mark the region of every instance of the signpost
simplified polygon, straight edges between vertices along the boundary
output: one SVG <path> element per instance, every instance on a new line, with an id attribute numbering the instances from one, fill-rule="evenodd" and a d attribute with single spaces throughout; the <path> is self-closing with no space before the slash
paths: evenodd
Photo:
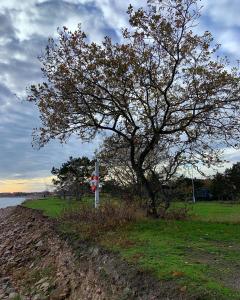
<path id="1" fill-rule="evenodd" d="M 95 171 L 96 183 L 95 198 L 95 208 L 98 208 L 99 204 L 99 163 L 100 162 L 96 161 L 95 166 Z"/>
<path id="2" fill-rule="evenodd" d="M 91 188 L 92 192 L 95 192 L 95 208 L 98 208 L 99 204 L 99 163 L 100 162 L 96 161 L 95 166 L 95 170 L 92 175 L 91 180 Z"/>
<path id="3" fill-rule="evenodd" d="M 192 176 L 192 193 L 193 203 L 197 202 L 196 201 L 195 194 L 195 189 L 194 182 L 193 173 Z"/>

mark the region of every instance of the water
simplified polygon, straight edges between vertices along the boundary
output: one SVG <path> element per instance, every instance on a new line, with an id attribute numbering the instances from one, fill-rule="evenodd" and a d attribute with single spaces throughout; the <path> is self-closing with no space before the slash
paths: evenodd
<path id="1" fill-rule="evenodd" d="M 5 207 L 20 205 L 25 199 L 26 198 L 18 197 L 0 197 L 0 208 L 7 208 Z"/>

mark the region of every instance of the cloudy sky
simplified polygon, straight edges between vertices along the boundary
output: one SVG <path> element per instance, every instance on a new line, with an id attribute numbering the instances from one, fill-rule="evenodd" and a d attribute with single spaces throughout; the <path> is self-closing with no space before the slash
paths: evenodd
<path id="1" fill-rule="evenodd" d="M 65 25 L 70 29 L 75 29 L 78 23 L 82 24 L 84 31 L 88 33 L 91 39 L 100 42 L 103 36 L 110 35 L 117 41 L 120 36 L 120 29 L 127 25 L 127 16 L 125 12 L 129 3 L 139 6 L 144 5 L 145 0 L 20 0 L 0 0 L 0 7 L 0 192 L 7 191 L 36 191 L 45 189 L 50 187 L 50 171 L 53 165 L 58 166 L 70 156 L 92 155 L 97 141 L 93 144 L 82 144 L 77 140 L 71 139 L 67 145 L 61 145 L 57 142 L 52 142 L 44 148 L 38 151 L 33 149 L 31 145 L 31 138 L 32 128 L 37 127 L 39 123 L 37 110 L 34 106 L 18 99 L 24 99 L 26 88 L 32 83 L 41 82 L 40 65 L 37 58 L 45 48 L 48 37 L 56 36 L 56 29 Z M 210 30 L 214 35 L 217 42 L 222 44 L 222 54 L 227 55 L 233 63 L 240 58 L 239 51 L 240 29 L 239 6 L 239 0 L 203 0 L 204 7 L 199 26 L 199 30 Z M 226 158 L 233 162 L 240 160 L 240 152 L 227 149 Z"/>

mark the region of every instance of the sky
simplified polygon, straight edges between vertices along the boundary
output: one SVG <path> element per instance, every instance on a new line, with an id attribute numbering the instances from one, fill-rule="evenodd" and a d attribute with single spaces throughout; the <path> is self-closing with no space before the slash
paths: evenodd
<path id="1" fill-rule="evenodd" d="M 56 37 L 58 27 L 66 26 L 73 31 L 80 22 L 83 29 L 89 36 L 92 41 L 100 42 L 104 36 L 109 35 L 116 41 L 120 39 L 121 28 L 128 25 L 126 10 L 130 3 L 137 7 L 145 4 L 146 0 L 30 0 L 0 0 L 0 7 L 0 192 L 27 191 L 38 191 L 51 189 L 51 167 L 59 166 L 71 156 L 76 157 L 85 155 L 91 157 L 100 140 L 96 140 L 90 144 L 83 144 L 74 137 L 68 143 L 63 145 L 56 141 L 50 143 L 39 151 L 31 147 L 32 129 L 39 126 L 39 117 L 37 108 L 33 104 L 23 101 L 26 97 L 26 87 L 42 81 L 41 67 L 37 57 L 43 52 L 49 37 Z M 222 54 L 227 55 L 233 64 L 240 58 L 239 49 L 240 31 L 239 0 L 205 0 L 200 2 L 204 7 L 202 11 L 202 16 L 199 22 L 199 31 L 208 30 L 212 32 L 216 42 L 222 44 Z M 240 160 L 240 152 L 236 150 L 226 149 L 225 159 L 229 160 L 229 165 Z"/>

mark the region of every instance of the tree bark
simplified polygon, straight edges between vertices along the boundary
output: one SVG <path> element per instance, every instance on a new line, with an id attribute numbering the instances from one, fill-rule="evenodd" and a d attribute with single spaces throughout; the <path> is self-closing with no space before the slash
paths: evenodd
<path id="1" fill-rule="evenodd" d="M 150 183 L 147 179 L 144 174 L 144 172 L 141 167 L 138 167 L 136 170 L 137 176 L 142 184 L 146 189 L 149 199 L 149 201 L 147 207 L 147 215 L 155 218 L 159 217 L 158 214 L 156 204 L 156 195 L 153 190 Z"/>
<path id="2" fill-rule="evenodd" d="M 78 180 L 75 184 L 75 190 L 76 200 L 79 201 L 81 200 L 81 195 L 79 187 L 79 182 Z"/>

